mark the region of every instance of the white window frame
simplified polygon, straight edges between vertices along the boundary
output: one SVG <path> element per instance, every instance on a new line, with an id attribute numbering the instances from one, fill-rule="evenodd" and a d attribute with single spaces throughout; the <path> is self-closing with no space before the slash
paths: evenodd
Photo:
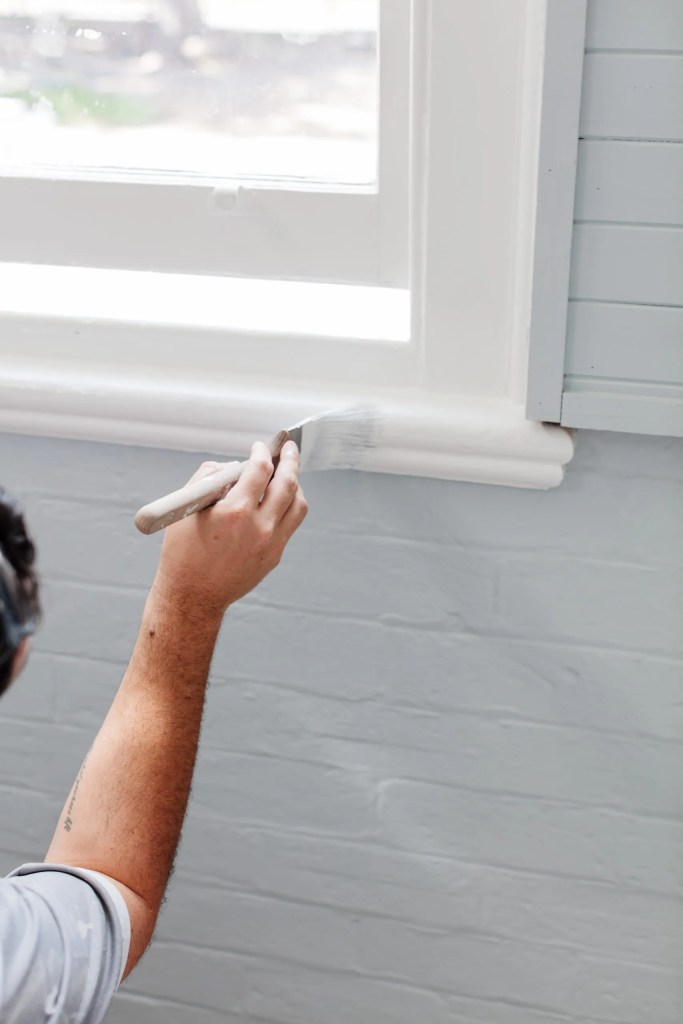
<path id="1" fill-rule="evenodd" d="M 291 288 L 310 289 L 280 302 L 281 329 L 268 329 L 256 315 L 251 330 L 225 323 L 191 317 L 193 279 L 169 279 L 165 306 L 147 294 L 125 317 L 114 312 L 126 306 L 122 293 L 99 312 L 78 313 L 78 288 L 67 287 L 36 316 L 30 291 L 32 267 L 0 271 L 14 294 L 1 297 L 0 342 L 0 429 L 236 455 L 247 451 L 251 440 L 304 414 L 358 399 L 371 399 L 381 411 L 382 438 L 363 467 L 375 471 L 542 488 L 558 485 L 574 450 L 571 435 L 563 428 L 526 420 L 525 411 L 537 203 L 542 93 L 554 69 L 544 60 L 547 18 L 556 9 L 585 22 L 585 0 L 413 0 L 411 83 L 411 214 L 410 323 L 401 328 L 398 290 L 291 284 Z M 316 308 L 319 324 L 304 315 L 308 306 Z"/>

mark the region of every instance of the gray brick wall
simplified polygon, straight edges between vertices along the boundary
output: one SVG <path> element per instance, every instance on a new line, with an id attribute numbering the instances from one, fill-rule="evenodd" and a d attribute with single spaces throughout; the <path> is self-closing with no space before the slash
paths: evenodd
<path id="1" fill-rule="evenodd" d="M 277 574 L 230 614 L 216 656 L 197 778 L 182 851 L 155 945 L 119 995 L 107 1024 L 651 1024 L 679 1024 L 683 1014 L 683 631 L 683 450 L 680 442 L 628 436 L 584 435 L 563 487 L 542 493 L 366 475 L 321 475 L 306 482 L 312 512 Z M 136 507 L 189 475 L 197 460 L 185 454 L 0 436 L 0 481 L 22 494 L 40 544 L 48 616 L 26 675 L 0 705 L 0 870 L 43 854 L 63 797 L 121 676 L 156 559 L 157 541 L 136 535 L 131 520 Z"/>

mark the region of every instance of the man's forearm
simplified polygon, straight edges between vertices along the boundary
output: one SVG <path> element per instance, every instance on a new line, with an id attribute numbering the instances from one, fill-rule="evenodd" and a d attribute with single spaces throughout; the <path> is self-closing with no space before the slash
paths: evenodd
<path id="1" fill-rule="evenodd" d="M 137 963 L 151 937 L 172 865 L 187 805 L 199 737 L 206 683 L 215 643 L 225 611 L 255 587 L 278 564 L 288 540 L 306 517 L 307 505 L 299 484 L 299 452 L 293 441 L 284 445 L 276 471 L 267 447 L 258 441 L 237 485 L 212 507 L 173 525 L 166 532 L 155 583 L 148 599 L 134 654 L 111 709 L 74 784 L 45 860 L 97 870 L 111 878 L 125 899 L 131 922 L 131 946 L 125 973 Z M 204 463 L 193 479 L 205 477 L 221 468 L 218 463 Z"/>
<path id="2" fill-rule="evenodd" d="M 206 684 L 221 615 L 190 617 L 154 589 L 148 598 L 134 653 L 115 700 L 73 786 L 45 860 L 98 870 L 141 897 L 150 918 L 149 934 L 143 936 L 144 945 L 149 940 L 172 866 L 187 805 L 199 737 Z M 131 949 L 131 962 L 136 962 L 143 949 Z"/>

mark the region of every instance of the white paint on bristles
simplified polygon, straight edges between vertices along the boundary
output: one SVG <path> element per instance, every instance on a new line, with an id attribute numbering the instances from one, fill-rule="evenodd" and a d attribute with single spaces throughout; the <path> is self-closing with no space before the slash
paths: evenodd
<path id="1" fill-rule="evenodd" d="M 380 414 L 372 405 L 355 405 L 321 414 L 302 421 L 287 432 L 297 441 L 296 434 L 300 431 L 300 443 L 302 470 L 348 469 L 358 468 L 371 448 L 376 446 L 379 430 Z"/>

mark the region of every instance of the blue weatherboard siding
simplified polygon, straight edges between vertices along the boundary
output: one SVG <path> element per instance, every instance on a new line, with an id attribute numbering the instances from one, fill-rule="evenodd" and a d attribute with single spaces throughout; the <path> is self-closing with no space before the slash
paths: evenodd
<path id="1" fill-rule="evenodd" d="M 565 425 L 683 435 L 683 5 L 677 0 L 589 0 L 577 187 L 562 421 Z"/>

